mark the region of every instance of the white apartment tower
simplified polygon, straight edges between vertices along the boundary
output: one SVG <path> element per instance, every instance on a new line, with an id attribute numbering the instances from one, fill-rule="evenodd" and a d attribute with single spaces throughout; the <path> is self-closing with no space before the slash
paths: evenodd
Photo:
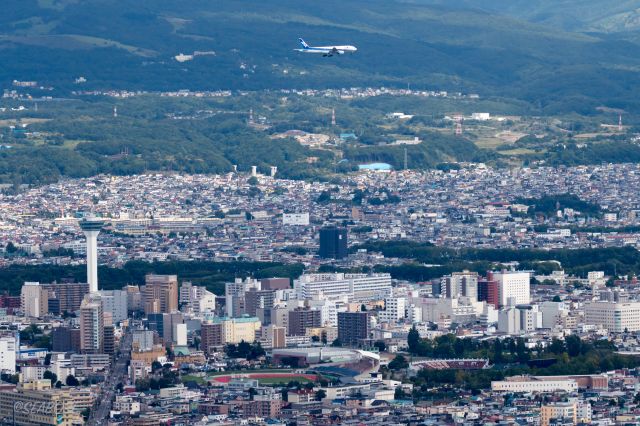
<path id="1" fill-rule="evenodd" d="M 385 310 L 387 313 L 387 318 L 393 321 L 397 321 L 401 319 L 405 318 L 406 304 L 406 298 L 402 297 L 393 297 L 385 299 Z"/>
<path id="2" fill-rule="evenodd" d="M 102 304 L 99 293 L 91 293 L 85 296 L 80 308 L 80 334 L 81 340 L 80 344 L 82 352 L 88 354 L 99 354 L 104 353 L 104 318 Z"/>

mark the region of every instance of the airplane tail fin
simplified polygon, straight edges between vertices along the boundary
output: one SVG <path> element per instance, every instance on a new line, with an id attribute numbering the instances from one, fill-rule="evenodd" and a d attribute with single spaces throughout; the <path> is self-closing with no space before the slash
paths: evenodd
<path id="1" fill-rule="evenodd" d="M 308 49 L 309 47 L 309 45 L 301 38 L 299 38 L 299 41 L 300 43 L 304 49 Z"/>

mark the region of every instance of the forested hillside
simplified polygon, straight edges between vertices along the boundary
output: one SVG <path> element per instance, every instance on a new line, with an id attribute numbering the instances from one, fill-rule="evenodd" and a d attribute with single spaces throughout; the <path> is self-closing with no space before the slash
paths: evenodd
<path id="1" fill-rule="evenodd" d="M 540 0 L 531 2 L 490 0 L 486 2 L 425 0 L 412 2 L 372 0 L 305 2 L 289 0 L 258 1 L 150 0 L 6 0 L 0 18 L 0 84 L 7 85 L 13 80 L 36 80 L 60 90 L 78 89 L 73 81 L 80 76 L 87 78 L 84 88 L 122 88 L 160 90 L 184 88 L 199 89 L 254 89 L 288 87 L 347 87 L 365 85 L 411 86 L 505 96 L 526 100 L 542 110 L 589 110 L 601 105 L 640 110 L 637 68 L 640 64 L 640 46 L 629 37 L 567 32 L 552 24 L 556 15 L 591 21 L 599 19 L 607 1 L 593 0 L 580 9 L 581 14 L 568 13 L 575 1 L 548 2 Z M 358 54 L 348 57 L 325 58 L 293 52 L 301 35 L 313 43 L 350 43 L 359 46 Z M 633 10 L 634 1 L 625 1 L 605 9 L 608 14 Z M 180 53 L 190 54 L 194 52 L 216 52 L 181 63 L 173 58 Z M 502 11 L 516 17 L 504 16 L 499 10 L 506 3 L 519 5 Z M 559 27 L 573 29 L 569 24 Z"/>

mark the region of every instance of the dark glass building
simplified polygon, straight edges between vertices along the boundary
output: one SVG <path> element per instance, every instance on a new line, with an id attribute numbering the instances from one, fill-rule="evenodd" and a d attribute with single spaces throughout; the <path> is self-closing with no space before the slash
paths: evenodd
<path id="1" fill-rule="evenodd" d="M 332 259 L 341 259 L 347 257 L 348 253 L 347 248 L 347 229 L 333 226 L 320 229 L 320 236 L 319 255 L 321 258 Z"/>

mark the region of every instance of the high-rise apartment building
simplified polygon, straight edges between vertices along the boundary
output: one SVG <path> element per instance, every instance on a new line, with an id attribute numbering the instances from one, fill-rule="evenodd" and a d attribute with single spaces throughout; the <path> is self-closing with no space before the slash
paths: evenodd
<path id="1" fill-rule="evenodd" d="M 364 339 L 370 338 L 371 324 L 370 312 L 338 312 L 338 338 L 344 346 L 356 346 Z"/>
<path id="2" fill-rule="evenodd" d="M 145 277 L 145 284 L 141 292 L 144 309 L 146 314 L 153 313 L 170 313 L 178 310 L 178 281 L 176 275 L 156 275 L 150 274 Z"/>
<path id="3" fill-rule="evenodd" d="M 102 304 L 98 293 L 87 295 L 82 303 L 80 310 L 80 324 L 81 346 L 81 352 L 88 354 L 100 354 L 104 353 L 104 320 Z"/>
<path id="4" fill-rule="evenodd" d="M 387 314 L 387 318 L 391 321 L 396 321 L 404 318 L 405 316 L 407 299 L 403 297 L 391 297 L 386 299 L 385 300 L 385 310 Z"/>
<path id="5" fill-rule="evenodd" d="M 262 290 L 285 290 L 290 288 L 290 278 L 265 278 L 260 281 Z"/>
<path id="6" fill-rule="evenodd" d="M 223 334 L 223 328 L 222 323 L 203 323 L 201 327 L 201 340 L 200 347 L 205 353 L 210 354 L 214 352 L 219 348 L 224 345 Z"/>
<path id="7" fill-rule="evenodd" d="M 32 317 L 37 318 L 42 317 L 48 314 L 48 293 L 46 289 L 37 282 L 25 282 L 21 289 L 21 310 L 26 317 Z"/>
<path id="8" fill-rule="evenodd" d="M 52 283 L 44 283 L 40 285 L 48 291 L 49 311 L 53 314 L 60 315 L 68 311 L 69 313 L 78 311 L 85 295 L 89 293 L 89 283 L 63 282 L 60 283 L 54 282 Z"/>
<path id="9" fill-rule="evenodd" d="M 289 312 L 289 336 L 302 336 L 306 335 L 306 329 L 320 327 L 321 325 L 321 314 L 319 310 L 317 310 L 306 308 L 297 308 Z"/>
<path id="10" fill-rule="evenodd" d="M 283 327 L 279 327 L 272 324 L 271 325 L 263 326 L 260 333 L 260 341 L 265 348 L 273 349 L 286 347 L 286 329 Z"/>
<path id="11" fill-rule="evenodd" d="M 274 306 L 275 296 L 275 290 L 258 290 L 253 288 L 244 293 L 245 301 L 245 308 L 246 314 L 253 316 L 257 316 L 257 309 L 265 310 L 261 312 L 269 311 Z"/>

